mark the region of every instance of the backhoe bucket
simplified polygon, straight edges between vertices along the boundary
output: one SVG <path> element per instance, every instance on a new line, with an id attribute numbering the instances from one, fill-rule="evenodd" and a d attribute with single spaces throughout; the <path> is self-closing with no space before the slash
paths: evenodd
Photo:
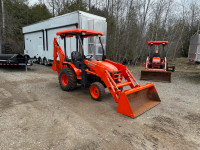
<path id="1" fill-rule="evenodd" d="M 150 80 L 154 81 L 167 82 L 171 82 L 171 72 L 169 71 L 158 71 L 146 70 L 142 70 L 141 73 L 141 78 L 139 79 L 144 80 Z"/>
<path id="2" fill-rule="evenodd" d="M 119 102 L 118 103 L 117 112 L 130 117 L 134 118 L 140 115 L 148 110 L 152 108 L 160 103 L 160 99 L 156 90 L 154 86 L 154 84 L 148 84 L 128 90 L 125 91 L 120 94 Z"/>

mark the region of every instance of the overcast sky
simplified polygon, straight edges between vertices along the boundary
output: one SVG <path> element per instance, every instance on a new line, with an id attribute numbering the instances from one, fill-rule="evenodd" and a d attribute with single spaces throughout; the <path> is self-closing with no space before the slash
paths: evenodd
<path id="1" fill-rule="evenodd" d="M 173 1 L 176 2 L 180 3 L 185 1 L 185 5 L 187 5 L 191 2 L 193 1 L 198 3 L 199 4 L 200 4 L 200 0 L 177 0 Z M 33 5 L 39 1 L 37 0 L 29 0 L 29 4 L 32 5 Z"/>
<path id="2" fill-rule="evenodd" d="M 38 0 L 29 0 L 29 4 L 32 5 L 38 2 Z"/>

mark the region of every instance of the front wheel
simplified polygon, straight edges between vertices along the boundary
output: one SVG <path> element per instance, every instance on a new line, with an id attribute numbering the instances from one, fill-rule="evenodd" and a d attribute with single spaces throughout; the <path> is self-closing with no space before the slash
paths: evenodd
<path id="1" fill-rule="evenodd" d="M 95 82 L 93 83 L 92 83 L 89 89 L 90 89 L 90 92 L 91 98 L 97 101 L 101 101 L 103 98 L 105 94 L 105 88 L 103 84 L 99 82 Z"/>

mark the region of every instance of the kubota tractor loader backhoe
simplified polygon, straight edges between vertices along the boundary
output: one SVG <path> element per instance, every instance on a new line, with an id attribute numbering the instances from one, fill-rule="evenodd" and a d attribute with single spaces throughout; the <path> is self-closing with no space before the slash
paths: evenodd
<path id="1" fill-rule="evenodd" d="M 95 31 L 82 29 L 71 29 L 58 32 L 57 31 L 57 35 L 64 39 L 66 45 L 66 37 L 71 37 L 75 36 L 78 40 L 77 41 L 78 43 L 77 50 L 71 53 L 71 60 L 66 55 L 66 46 L 64 46 L 64 52 L 59 45 L 56 38 L 54 38 L 54 62 L 52 68 L 53 70 L 58 72 L 60 85 L 63 90 L 68 91 L 75 89 L 77 85 L 77 83 L 81 84 L 85 88 L 89 87 L 91 98 L 98 101 L 102 99 L 105 94 L 105 88 L 107 87 L 111 94 L 114 98 L 114 101 L 118 103 L 117 112 L 133 118 L 136 117 L 160 103 L 160 99 L 155 88 L 153 84 L 149 83 L 145 85 L 141 86 L 137 83 L 135 79 L 126 66 L 107 60 L 104 52 L 104 48 L 101 40 L 101 36 L 103 36 L 103 33 Z M 91 37 L 95 36 L 99 38 L 99 43 L 102 49 L 102 53 L 101 58 L 95 59 L 96 57 L 91 55 L 90 57 L 84 55 L 83 42 L 84 38 Z M 122 88 L 129 85 L 129 89 L 123 91 Z M 125 82 L 122 82 L 124 78 Z M 59 57 L 59 60 L 56 59 Z"/>
<path id="2" fill-rule="evenodd" d="M 167 82 L 171 82 L 171 71 L 174 72 L 175 68 L 175 66 L 168 66 L 166 55 L 166 52 L 164 48 L 168 43 L 168 41 L 149 41 L 148 44 L 150 46 L 149 49 L 149 53 L 146 60 L 145 68 L 146 69 L 141 71 L 141 80 L 149 80 L 158 81 Z M 164 57 L 161 58 L 158 49 L 159 44 L 160 45 L 162 45 L 163 49 Z M 152 56 L 151 53 L 151 48 L 154 44 L 155 46 L 154 54 Z"/>

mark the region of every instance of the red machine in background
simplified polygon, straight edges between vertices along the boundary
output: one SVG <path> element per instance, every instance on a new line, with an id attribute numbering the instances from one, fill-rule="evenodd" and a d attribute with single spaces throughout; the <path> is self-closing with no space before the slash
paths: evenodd
<path id="1" fill-rule="evenodd" d="M 145 66 L 145 70 L 142 70 L 141 73 L 141 80 L 150 80 L 166 82 L 171 82 L 171 72 L 174 72 L 175 68 L 175 66 L 168 66 L 166 55 L 166 52 L 164 48 L 168 43 L 168 41 L 149 41 L 148 44 L 151 47 L 155 45 L 155 48 L 154 53 L 155 54 L 151 55 L 151 50 L 149 47 L 149 55 L 147 57 Z M 162 45 L 163 49 L 164 57 L 161 57 L 159 51 L 158 46 L 161 45 Z"/>

